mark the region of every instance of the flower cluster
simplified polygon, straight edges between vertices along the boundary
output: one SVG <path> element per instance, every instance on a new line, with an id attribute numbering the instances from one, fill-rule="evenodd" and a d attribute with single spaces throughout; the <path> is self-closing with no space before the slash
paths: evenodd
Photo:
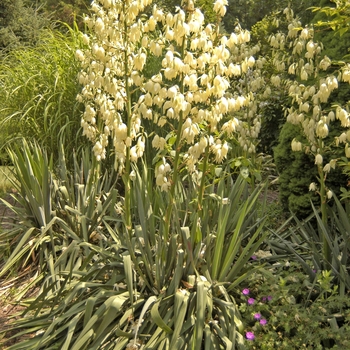
<path id="1" fill-rule="evenodd" d="M 331 106 L 328 102 L 331 95 L 339 86 L 341 82 L 350 83 L 349 72 L 349 65 L 344 64 L 338 72 L 334 72 L 331 59 L 322 54 L 322 45 L 314 41 L 314 32 L 312 28 L 305 27 L 301 30 L 301 23 L 293 17 L 291 10 L 287 8 L 284 13 L 289 21 L 288 34 L 279 33 L 270 37 L 270 43 L 274 53 L 274 61 L 277 74 L 271 78 L 271 82 L 278 88 L 282 83 L 289 88 L 289 95 L 292 99 L 292 105 L 287 111 L 287 121 L 293 124 L 299 125 L 306 140 L 302 143 L 298 138 L 292 140 L 291 145 L 292 151 L 304 151 L 313 155 L 319 173 L 320 181 L 325 182 L 326 175 L 336 166 L 337 160 L 335 156 L 325 164 L 325 154 L 343 144 L 346 158 L 350 156 L 349 146 L 350 140 L 350 134 L 346 131 L 350 126 L 350 119 L 348 110 L 339 106 Z M 345 131 L 333 140 L 328 138 L 333 123 L 338 120 Z M 292 54 L 288 61 L 288 67 L 281 67 L 282 62 L 286 62 L 284 47 L 292 47 Z M 322 201 L 332 197 L 332 191 L 326 188 Z M 315 184 L 311 185 L 309 190 L 316 190 Z M 290 75 L 294 75 L 296 77 L 290 80 Z"/>
<path id="2" fill-rule="evenodd" d="M 185 9 L 178 8 L 176 14 L 164 13 L 162 9 L 154 5 L 152 15 L 146 18 L 139 15 L 152 0 L 95 0 L 92 4 L 93 15 L 84 19 L 93 34 L 82 36 L 87 49 L 77 51 L 76 56 L 83 67 L 78 79 L 83 88 L 77 98 L 86 105 L 81 123 L 84 133 L 94 144 L 93 150 L 98 160 L 105 159 L 107 146 L 111 139 L 115 150 L 116 163 L 120 173 L 124 171 L 126 161 L 135 162 L 142 157 L 145 149 L 146 135 L 152 133 L 145 130 L 144 121 L 148 120 L 154 123 L 152 146 L 159 151 L 161 157 L 169 157 L 180 150 L 189 172 L 196 173 L 198 164 L 208 148 L 209 154 L 215 162 L 220 163 L 228 156 L 229 144 L 222 139 L 235 136 L 245 152 L 254 153 L 261 124 L 257 109 L 256 92 L 264 87 L 259 71 L 264 62 L 254 59 L 259 47 L 249 47 L 250 33 L 238 27 L 232 35 L 223 35 L 217 26 L 205 23 L 203 14 L 195 5 L 193 0 L 188 0 Z M 158 74 L 148 77 L 143 73 L 150 56 L 161 60 L 161 68 Z M 173 169 L 168 169 L 166 173 L 157 170 L 157 183 L 165 191 L 169 186 L 168 177 Z M 226 13 L 227 0 L 216 0 L 213 9 L 220 17 Z M 167 143 L 175 137 L 176 143 Z M 244 75 L 247 79 L 239 79 Z"/>
<path id="3" fill-rule="evenodd" d="M 167 191 L 169 188 L 171 184 L 168 178 L 169 173 L 171 169 L 170 165 L 163 159 L 163 160 L 156 168 L 155 177 L 156 175 L 156 184 L 160 187 L 162 191 Z"/>
<path id="4" fill-rule="evenodd" d="M 266 319 L 258 312 L 254 313 L 253 314 L 253 318 L 260 326 L 264 326 L 268 323 Z M 258 327 L 254 326 L 253 330 L 245 332 L 245 336 L 247 340 L 251 341 L 255 339 L 255 333 L 252 331 Z M 254 305 L 256 302 L 255 298 L 249 297 L 247 300 L 247 304 L 250 306 Z M 241 291 L 243 295 L 248 297 L 250 294 L 250 289 L 246 288 Z M 261 302 L 266 302 L 272 300 L 272 296 L 268 296 L 266 297 L 262 297 Z"/>

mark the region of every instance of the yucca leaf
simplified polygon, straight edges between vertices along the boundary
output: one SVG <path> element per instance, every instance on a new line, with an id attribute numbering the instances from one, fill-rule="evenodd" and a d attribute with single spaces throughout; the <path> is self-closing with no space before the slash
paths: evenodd
<path id="1" fill-rule="evenodd" d="M 91 297 L 87 299 L 85 307 L 84 319 L 83 324 L 84 329 L 91 318 L 93 314 L 94 309 L 97 301 L 97 297 Z"/>
<path id="2" fill-rule="evenodd" d="M 91 337 L 96 335 L 96 329 L 101 333 L 101 328 L 99 327 L 100 323 L 100 319 L 106 315 L 111 308 L 114 310 L 119 310 L 123 303 L 126 299 L 127 295 L 126 293 L 122 293 L 117 295 L 111 296 L 100 306 L 88 321 L 75 342 L 72 347 L 72 350 L 74 349 L 78 350 L 80 345 L 82 347 L 84 343 L 88 341 Z M 111 315 L 107 319 L 106 323 L 111 323 Z M 97 334 L 97 337 L 101 335 Z"/>
<path id="3" fill-rule="evenodd" d="M 212 262 L 211 271 L 212 280 L 216 280 L 218 278 L 218 274 L 221 268 L 221 259 L 223 258 L 222 253 L 225 239 L 226 227 L 227 221 L 230 214 L 231 205 L 229 204 L 223 205 L 225 204 L 220 204 L 218 222 L 218 226 L 216 234 L 216 239 L 214 247 L 214 254 Z"/>
<path id="4" fill-rule="evenodd" d="M 174 332 L 162 318 L 160 314 L 158 309 L 160 301 L 158 301 L 154 303 L 151 309 L 151 315 L 152 319 L 157 325 L 159 327 L 164 331 L 169 334 L 171 334 Z M 168 310 L 169 312 L 171 311 L 169 310 Z"/>
<path id="5" fill-rule="evenodd" d="M 196 321 L 193 340 L 192 349 L 196 350 L 200 350 L 202 345 L 203 334 L 205 321 L 205 313 L 207 297 L 207 293 L 208 289 L 204 282 L 200 280 L 197 282 L 196 299 Z"/>
<path id="6" fill-rule="evenodd" d="M 34 227 L 27 230 L 20 240 L 16 245 L 16 247 L 13 251 L 5 264 L 0 272 L 0 276 L 4 276 L 9 270 L 12 267 L 20 261 L 20 260 L 31 248 L 28 242 L 33 235 L 33 234 L 37 229 Z"/>
<path id="7" fill-rule="evenodd" d="M 255 251 L 257 251 L 259 246 L 264 242 L 269 232 L 267 230 L 261 234 L 261 232 L 264 227 L 264 221 L 259 227 L 254 234 L 249 240 L 247 244 L 244 248 L 235 262 L 234 266 L 230 265 L 223 268 L 223 272 L 219 280 L 232 280 L 234 276 L 238 275 L 239 270 L 242 270 L 247 262 L 251 257 Z M 260 234 L 260 237 L 257 241 L 257 239 Z M 228 263 L 231 261 L 229 259 Z M 233 260 L 231 260 L 232 265 Z"/>
<path id="8" fill-rule="evenodd" d="M 148 329 L 153 331 L 151 337 L 145 345 L 145 348 L 158 349 L 158 345 L 165 339 L 171 337 L 172 332 L 167 332 L 161 327 L 165 326 L 169 330 L 172 325 L 174 321 L 172 315 L 173 317 L 173 305 L 168 303 L 164 306 L 166 306 L 164 317 L 162 320 L 157 309 L 154 314 L 159 314 L 155 318 L 161 323 L 157 325 L 156 329 L 153 324 L 154 320 L 152 315 L 152 311 L 156 304 L 154 304 L 151 310 L 151 322 L 147 325 L 144 321 L 143 326 Z M 184 329 L 185 331 L 188 328 Z"/>
<path id="9" fill-rule="evenodd" d="M 100 322 L 99 326 L 95 332 L 95 337 L 96 337 L 93 343 L 89 346 L 91 350 L 99 348 L 103 339 L 106 337 L 107 333 L 107 327 L 117 318 L 119 318 L 119 313 L 126 299 L 122 297 L 116 296 L 113 301 L 109 306 L 107 310 L 108 311 L 104 313 L 102 320 L 102 322 Z"/>
<path id="10" fill-rule="evenodd" d="M 134 301 L 134 295 L 133 282 L 133 278 L 132 263 L 130 255 L 124 255 L 123 257 L 125 276 L 126 280 L 125 280 L 128 290 L 130 300 L 131 304 L 132 305 Z"/>
<path id="11" fill-rule="evenodd" d="M 177 252 L 177 257 L 175 270 L 173 274 L 173 276 L 168 288 L 168 294 L 173 295 L 171 294 L 175 294 L 176 291 L 180 284 L 180 282 L 183 277 L 184 254 L 184 251 L 180 248 Z"/>
<path id="12" fill-rule="evenodd" d="M 71 350 L 76 350 L 89 349 L 87 348 L 90 338 L 91 340 L 94 336 L 94 331 L 95 330 L 91 329 L 89 330 L 82 335 L 84 336 L 79 337 L 77 341 L 75 342 L 71 348 Z"/>
<path id="13" fill-rule="evenodd" d="M 228 350 L 233 350 L 233 345 L 229 338 L 225 335 L 221 328 L 215 323 L 213 323 L 212 326 L 215 331 L 216 332 L 218 337 L 225 345 L 225 349 Z"/>

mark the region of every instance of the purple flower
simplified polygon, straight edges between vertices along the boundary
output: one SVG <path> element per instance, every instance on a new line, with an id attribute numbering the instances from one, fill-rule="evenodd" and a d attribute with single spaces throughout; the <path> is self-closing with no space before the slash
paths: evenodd
<path id="1" fill-rule="evenodd" d="M 261 298 L 262 302 L 266 302 L 272 300 L 272 296 L 266 296 L 268 297 L 263 297 Z"/>
<path id="2" fill-rule="evenodd" d="M 261 318 L 261 314 L 259 313 L 255 313 L 254 316 L 255 319 L 258 320 Z"/>
<path id="3" fill-rule="evenodd" d="M 252 255 L 251 258 L 253 260 L 257 260 L 257 256 L 256 255 Z"/>
<path id="4" fill-rule="evenodd" d="M 267 320 L 265 319 L 261 319 L 260 322 L 261 325 L 266 325 L 267 324 Z"/>
<path id="5" fill-rule="evenodd" d="M 253 305 L 255 303 L 255 299 L 253 298 L 249 298 L 247 301 L 249 305 Z"/>
<path id="6" fill-rule="evenodd" d="M 245 295 L 249 295 L 250 291 L 250 290 L 246 288 L 242 290 L 242 293 Z"/>
<path id="7" fill-rule="evenodd" d="M 253 332 L 246 332 L 246 336 L 245 334 L 247 340 L 254 340 L 255 338 L 255 336 Z"/>

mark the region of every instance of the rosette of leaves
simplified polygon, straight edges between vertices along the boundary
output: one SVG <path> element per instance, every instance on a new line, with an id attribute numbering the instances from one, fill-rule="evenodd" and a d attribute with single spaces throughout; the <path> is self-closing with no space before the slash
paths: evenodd
<path id="1" fill-rule="evenodd" d="M 188 181 L 186 187 L 179 185 L 176 194 L 175 210 L 172 218 L 169 238 L 165 240 L 163 218 L 167 204 L 162 191 L 156 190 L 146 165 L 141 173 L 136 172 L 132 193 L 133 234 L 129 237 L 129 232 L 123 224 L 123 219 L 116 200 L 110 203 L 107 215 L 103 215 L 100 224 L 105 239 L 85 241 L 75 238 L 53 265 L 58 269 L 56 280 L 46 284 L 37 298 L 26 302 L 29 307 L 22 318 L 15 323 L 15 329 L 25 329 L 23 333 L 36 333 L 34 337 L 14 345 L 10 349 L 48 349 L 53 347 L 63 349 L 225 349 L 244 348 L 243 327 L 234 297 L 237 286 L 261 266 L 253 268 L 248 261 L 266 237 L 263 219 L 257 218 L 255 207 L 260 192 L 258 188 L 248 196 L 248 184 L 240 177 L 235 181 L 224 171 L 205 192 L 199 227 L 195 213 L 197 192 L 188 189 L 195 188 Z M 80 216 L 75 208 L 73 216 Z M 194 226 L 197 234 L 190 234 Z"/>

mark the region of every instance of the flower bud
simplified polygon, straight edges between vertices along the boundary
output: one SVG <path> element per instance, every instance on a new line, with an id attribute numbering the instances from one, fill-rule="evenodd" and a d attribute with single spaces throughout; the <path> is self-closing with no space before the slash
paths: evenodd
<path id="1" fill-rule="evenodd" d="M 293 139 L 291 145 L 292 151 L 301 151 L 302 149 L 302 143 L 298 141 L 295 139 Z"/>
<path id="2" fill-rule="evenodd" d="M 320 165 L 322 165 L 323 161 L 323 158 L 321 154 L 320 156 L 319 152 L 315 157 L 315 164 Z"/>
<path id="3" fill-rule="evenodd" d="M 345 154 L 347 158 L 350 158 L 350 148 L 348 144 L 349 143 L 346 143 L 345 148 Z"/>
<path id="4" fill-rule="evenodd" d="M 312 182 L 309 186 L 309 191 L 316 191 L 317 189 L 316 183 Z"/>

